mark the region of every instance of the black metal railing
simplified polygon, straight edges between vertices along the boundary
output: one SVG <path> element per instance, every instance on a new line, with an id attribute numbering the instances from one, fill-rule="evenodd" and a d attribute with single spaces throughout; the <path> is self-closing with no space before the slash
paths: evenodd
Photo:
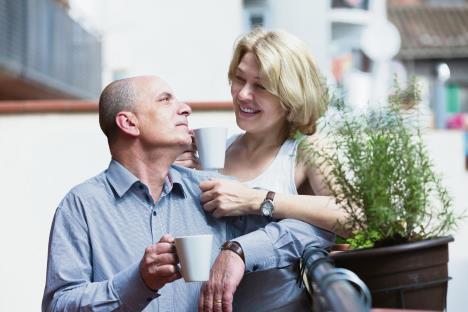
<path id="1" fill-rule="evenodd" d="M 340 268 L 335 268 L 326 251 L 313 245 L 309 245 L 304 252 L 302 260 L 306 276 L 305 280 L 312 295 L 314 311 L 348 312 L 365 311 L 370 311 L 371 307 L 371 295 L 366 285 L 352 272 L 348 270 Z"/>
<path id="2" fill-rule="evenodd" d="M 0 0 L 0 73 L 7 73 L 17 78 L 28 80 L 78 98 L 94 98 L 98 96 L 101 88 L 101 42 L 98 36 L 90 33 L 70 17 L 64 8 L 52 0 Z"/>

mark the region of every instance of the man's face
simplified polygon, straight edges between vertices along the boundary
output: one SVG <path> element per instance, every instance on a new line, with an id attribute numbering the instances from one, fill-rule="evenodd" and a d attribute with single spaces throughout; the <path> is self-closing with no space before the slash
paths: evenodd
<path id="1" fill-rule="evenodd" d="M 139 79 L 138 84 L 137 92 L 140 92 L 136 106 L 135 114 L 138 119 L 138 124 L 140 132 L 140 138 L 141 142 L 151 147 L 156 146 L 178 146 L 191 144 L 191 136 L 189 132 L 187 117 L 191 114 L 191 109 L 188 105 L 180 101 L 175 97 L 171 88 L 165 81 L 156 77 L 144 77 Z"/>

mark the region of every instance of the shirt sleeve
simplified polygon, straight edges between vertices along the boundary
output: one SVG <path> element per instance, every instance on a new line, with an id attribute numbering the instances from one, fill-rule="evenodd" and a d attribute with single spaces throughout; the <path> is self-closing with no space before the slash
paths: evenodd
<path id="1" fill-rule="evenodd" d="M 42 312 L 63 311 L 141 311 L 148 305 L 150 301 L 160 295 L 147 288 L 139 274 L 139 263 L 135 263 L 118 273 L 108 280 L 94 282 L 91 249 L 82 200 L 72 194 L 68 194 L 58 208 L 55 214 L 50 234 L 47 269 L 46 282 L 42 305 Z"/>
<path id="2" fill-rule="evenodd" d="M 244 233 L 248 233 L 232 239 L 240 244 L 244 250 L 246 269 L 248 271 L 261 271 L 276 268 L 285 267 L 295 263 L 301 258 L 306 246 L 310 244 L 324 248 L 331 246 L 334 242 L 336 236 L 332 233 L 301 221 L 293 219 L 284 219 L 277 222 L 270 222 L 263 227 L 253 231 L 249 233 L 248 225 L 244 224 Z"/>

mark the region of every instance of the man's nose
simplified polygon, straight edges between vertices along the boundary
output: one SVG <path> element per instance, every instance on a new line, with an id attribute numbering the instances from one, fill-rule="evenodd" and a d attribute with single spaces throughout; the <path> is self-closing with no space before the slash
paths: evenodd
<path id="1" fill-rule="evenodd" d="M 179 113 L 181 115 L 189 116 L 191 114 L 192 110 L 190 106 L 187 103 L 179 101 L 180 106 Z"/>

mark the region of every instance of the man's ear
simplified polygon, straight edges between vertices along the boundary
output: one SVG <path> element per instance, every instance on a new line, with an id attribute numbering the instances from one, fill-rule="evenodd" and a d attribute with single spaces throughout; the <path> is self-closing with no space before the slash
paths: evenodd
<path id="1" fill-rule="evenodd" d="M 119 112 L 116 116 L 115 121 L 118 128 L 119 128 L 125 133 L 131 136 L 136 137 L 140 134 L 139 126 L 137 117 L 132 113 L 123 111 L 124 112 Z"/>

